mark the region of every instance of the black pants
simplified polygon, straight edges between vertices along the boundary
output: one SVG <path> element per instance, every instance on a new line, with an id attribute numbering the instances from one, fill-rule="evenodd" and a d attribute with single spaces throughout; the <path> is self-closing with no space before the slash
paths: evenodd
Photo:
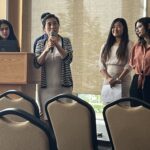
<path id="1" fill-rule="evenodd" d="M 150 76 L 146 76 L 145 78 L 144 85 L 143 89 L 139 88 L 138 87 L 138 75 L 134 75 L 130 88 L 130 96 L 133 97 L 143 100 L 149 103 L 150 105 Z M 131 102 L 131 106 L 138 106 L 138 104 L 136 103 Z"/>

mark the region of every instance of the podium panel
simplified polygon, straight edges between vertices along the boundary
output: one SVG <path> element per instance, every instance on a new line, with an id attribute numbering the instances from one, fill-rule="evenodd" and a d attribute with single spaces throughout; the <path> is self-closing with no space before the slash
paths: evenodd
<path id="1" fill-rule="evenodd" d="M 40 74 L 38 69 L 34 68 L 33 64 L 33 60 L 34 56 L 32 53 L 18 52 L 1 52 L 0 55 L 0 74 L 0 84 L 22 84 L 35 83 L 40 80 Z"/>
<path id="2" fill-rule="evenodd" d="M 40 69 L 36 69 L 33 64 L 34 55 L 33 53 L 19 52 L 1 52 L 0 55 L 0 93 L 2 93 L 8 90 L 17 90 L 21 91 L 34 98 L 35 98 L 36 87 L 36 83 L 39 83 L 40 79 Z"/>

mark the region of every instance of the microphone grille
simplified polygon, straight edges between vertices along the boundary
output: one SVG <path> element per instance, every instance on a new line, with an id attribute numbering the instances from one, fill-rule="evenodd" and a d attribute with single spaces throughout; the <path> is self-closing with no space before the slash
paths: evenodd
<path id="1" fill-rule="evenodd" d="M 57 36 L 57 32 L 53 31 L 51 31 L 50 34 L 50 36 Z"/>

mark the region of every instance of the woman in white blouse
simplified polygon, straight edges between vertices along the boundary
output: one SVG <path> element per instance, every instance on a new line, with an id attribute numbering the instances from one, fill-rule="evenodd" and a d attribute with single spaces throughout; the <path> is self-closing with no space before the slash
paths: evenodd
<path id="1" fill-rule="evenodd" d="M 111 87 L 115 86 L 116 84 L 121 83 L 122 85 L 122 97 L 128 97 L 129 95 L 129 90 L 131 78 L 131 76 L 129 72 L 130 70 L 129 63 L 128 65 L 131 50 L 133 43 L 129 40 L 127 23 L 126 23 L 125 19 L 121 18 L 116 18 L 112 23 L 108 37 L 106 43 L 104 44 L 103 45 L 101 49 L 99 63 L 100 70 L 100 74 L 104 77 L 104 84 L 110 84 Z"/>
<path id="2" fill-rule="evenodd" d="M 70 39 L 66 37 L 64 37 L 59 34 L 59 30 L 60 24 L 58 17 L 55 15 L 50 13 L 46 13 L 46 14 L 42 21 L 43 27 L 45 34 L 37 43 L 35 46 L 35 63 L 34 63 L 36 68 L 40 68 L 41 66 L 41 87 L 39 91 L 39 97 L 41 105 L 41 112 L 44 116 L 44 120 L 47 120 L 47 117 L 45 113 L 45 103 L 46 103 L 48 99 L 50 99 L 55 96 L 62 93 L 71 94 L 73 89 L 73 83 L 71 69 L 71 65 L 73 57 L 73 53 L 72 46 Z"/>

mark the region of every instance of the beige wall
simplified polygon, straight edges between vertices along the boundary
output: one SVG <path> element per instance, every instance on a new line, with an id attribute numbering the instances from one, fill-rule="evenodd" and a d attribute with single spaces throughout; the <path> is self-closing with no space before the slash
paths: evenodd
<path id="1" fill-rule="evenodd" d="M 147 16 L 150 16 L 150 0 L 148 0 L 147 5 Z"/>
<path id="2" fill-rule="evenodd" d="M 6 19 L 7 15 L 7 6 L 6 8 L 7 4 L 7 0 L 0 0 L 0 19 Z"/>
<path id="3" fill-rule="evenodd" d="M 73 78 L 74 82 L 74 92 L 80 93 L 84 93 L 99 94 L 102 83 L 102 78 L 100 75 L 98 65 L 99 54 L 100 48 L 105 41 L 107 37 L 110 26 L 112 20 L 118 17 L 122 17 L 125 18 L 128 24 L 130 39 L 135 42 L 137 39 L 134 32 L 134 24 L 137 19 L 143 15 L 143 0 L 114 0 L 116 1 L 108 0 L 103 1 L 99 0 L 63 0 L 59 1 L 47 0 L 41 1 L 43 0 L 38 0 L 38 6 L 36 0 L 32 0 L 32 18 L 33 16 L 32 25 L 32 46 L 36 37 L 42 34 L 42 28 L 40 20 L 41 13 L 48 11 L 55 14 L 60 18 L 60 22 L 61 26 L 60 31 L 61 34 L 70 38 L 72 42 L 74 53 L 74 57 L 72 65 Z"/>

